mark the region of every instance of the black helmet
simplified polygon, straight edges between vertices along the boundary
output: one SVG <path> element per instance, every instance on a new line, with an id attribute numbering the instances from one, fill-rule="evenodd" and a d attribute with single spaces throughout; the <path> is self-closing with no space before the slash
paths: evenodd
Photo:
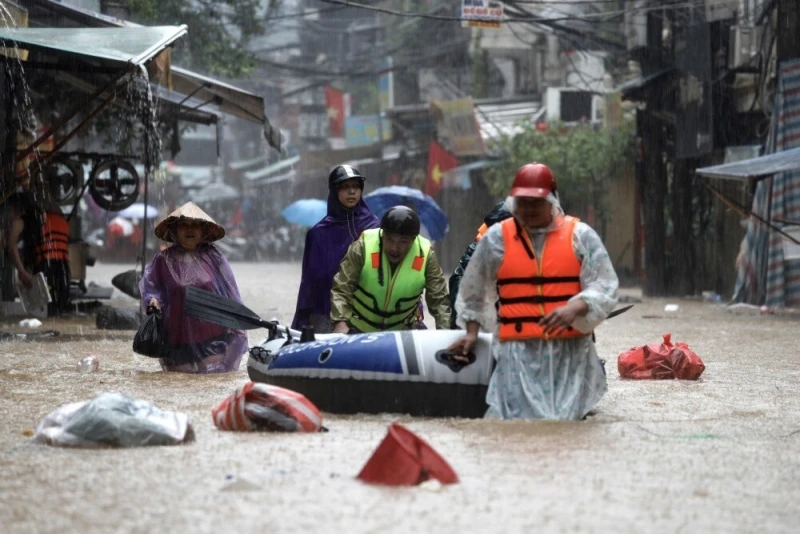
<path id="1" fill-rule="evenodd" d="M 353 179 L 357 179 L 363 190 L 364 178 L 357 169 L 348 165 L 339 165 L 332 170 L 328 178 L 329 186 L 329 190 L 348 180 Z"/>
<path id="2" fill-rule="evenodd" d="M 381 220 L 380 227 L 383 231 L 394 234 L 411 237 L 415 237 L 419 235 L 420 231 L 420 220 L 418 215 L 411 208 L 404 206 L 396 206 L 389 209 L 383 216 Z"/>

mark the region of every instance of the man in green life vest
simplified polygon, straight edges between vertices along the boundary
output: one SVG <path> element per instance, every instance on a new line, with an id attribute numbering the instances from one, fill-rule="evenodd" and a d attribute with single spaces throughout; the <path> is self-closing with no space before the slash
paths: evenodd
<path id="1" fill-rule="evenodd" d="M 394 206 L 382 216 L 380 228 L 367 230 L 350 246 L 334 279 L 331 295 L 331 318 L 335 333 L 351 333 L 424 328 L 421 312 L 421 298 L 424 290 L 428 308 L 435 320 L 437 329 L 448 329 L 451 311 L 446 282 L 440 265 L 431 247 L 431 242 L 420 235 L 420 218 L 414 211 L 404 206 Z"/>

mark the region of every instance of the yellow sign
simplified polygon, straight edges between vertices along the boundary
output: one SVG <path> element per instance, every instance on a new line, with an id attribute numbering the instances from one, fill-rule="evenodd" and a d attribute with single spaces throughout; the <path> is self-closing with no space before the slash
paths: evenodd
<path id="1" fill-rule="evenodd" d="M 433 105 L 439 108 L 443 114 L 441 124 L 442 132 L 449 141 L 450 149 L 456 156 L 481 155 L 485 154 L 485 149 L 478 122 L 475 115 L 473 99 L 467 98 L 443 102 L 434 101 Z"/>

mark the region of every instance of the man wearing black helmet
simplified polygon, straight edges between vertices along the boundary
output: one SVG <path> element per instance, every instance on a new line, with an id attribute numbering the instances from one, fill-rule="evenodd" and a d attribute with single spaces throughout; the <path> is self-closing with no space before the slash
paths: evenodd
<path id="1" fill-rule="evenodd" d="M 380 228 L 365 231 L 349 248 L 335 277 L 331 294 L 331 318 L 336 333 L 414 329 L 423 327 L 419 310 L 420 299 L 424 290 L 428 307 L 435 320 L 437 329 L 447 329 L 450 322 L 450 306 L 445 278 L 429 241 L 420 235 L 420 219 L 414 211 L 404 206 L 395 206 L 387 211 L 381 219 Z"/>

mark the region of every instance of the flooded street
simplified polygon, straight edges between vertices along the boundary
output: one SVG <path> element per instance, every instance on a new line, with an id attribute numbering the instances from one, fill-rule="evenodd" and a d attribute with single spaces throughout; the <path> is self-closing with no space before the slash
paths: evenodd
<path id="1" fill-rule="evenodd" d="M 40 329 L 58 329 L 63 336 L 39 342 L 12 341 L 0 343 L 0 524 L 3 532 L 231 532 L 238 531 L 293 532 L 474 532 L 500 530 L 511 532 L 795 532 L 800 518 L 800 369 L 796 319 L 730 311 L 720 304 L 649 299 L 597 330 L 598 354 L 607 361 L 610 389 L 599 405 L 597 415 L 584 422 L 488 422 L 480 420 L 424 419 L 392 415 L 343 417 L 325 414 L 330 432 L 312 435 L 244 434 L 217 431 L 210 410 L 247 379 L 246 355 L 238 372 L 204 377 L 161 373 L 157 360 L 135 355 L 131 349 L 133 332 L 96 330 L 93 316 L 45 323 Z M 29 435 L 41 418 L 61 404 L 88 399 L 108 390 L 153 402 L 158 407 L 190 414 L 197 442 L 184 446 L 114 450 L 70 450 L 35 444 Z M 386 489 L 361 484 L 353 479 L 381 440 L 390 421 L 399 421 L 433 445 L 457 471 L 462 483 L 435 491 L 422 488 Z M 706 370 L 699 382 L 619 380 L 615 356 L 632 346 L 657 342 L 665 332 L 672 332 L 674 341 L 684 341 L 705 360 Z M 292 320 L 300 274 L 299 264 L 237 264 L 232 264 L 246 305 L 266 319 Z M 99 265 L 89 270 L 89 279 L 104 285 L 129 265 Z M 99 357 L 101 370 L 93 374 L 78 374 L 75 364 L 87 354 Z M 116 293 L 110 305 L 136 307 L 134 300 Z M 669 301 L 681 305 L 675 316 L 663 312 Z M 265 330 L 250 331 L 251 343 L 265 337 Z M 3 331 L 22 331 L 17 325 L 3 324 Z M 229 485 L 238 478 L 250 483 Z"/>

